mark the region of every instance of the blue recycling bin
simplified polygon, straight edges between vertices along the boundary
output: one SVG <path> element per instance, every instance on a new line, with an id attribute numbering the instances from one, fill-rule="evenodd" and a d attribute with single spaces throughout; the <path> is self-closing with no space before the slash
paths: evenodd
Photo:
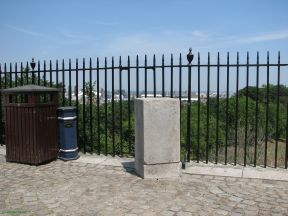
<path id="1" fill-rule="evenodd" d="M 59 154 L 58 158 L 65 161 L 71 160 L 75 160 L 79 158 L 78 152 L 77 135 L 77 127 L 76 123 L 77 119 L 77 115 L 76 108 L 74 107 L 59 107 L 57 111 L 58 111 L 59 134 L 59 141 L 60 147 Z"/>

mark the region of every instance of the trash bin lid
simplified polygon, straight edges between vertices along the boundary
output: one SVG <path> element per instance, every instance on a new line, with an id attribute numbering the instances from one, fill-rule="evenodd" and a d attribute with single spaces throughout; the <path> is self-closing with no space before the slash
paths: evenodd
<path id="1" fill-rule="evenodd" d="M 24 86 L 20 86 L 12 88 L 5 89 L 3 90 L 2 91 L 3 94 L 9 94 L 26 93 L 52 93 L 59 92 L 60 90 L 56 88 L 45 87 L 36 85 L 26 85 Z"/>
<path id="2" fill-rule="evenodd" d="M 76 107 L 71 106 L 69 107 L 58 107 L 57 110 L 62 111 L 62 110 L 65 111 L 72 110 L 76 110 Z"/>
<path id="3" fill-rule="evenodd" d="M 58 115 L 58 119 L 63 120 L 67 120 L 66 118 L 70 118 L 68 119 L 71 120 L 73 119 L 70 119 L 71 117 L 74 119 L 78 118 L 77 117 L 77 114 L 76 107 L 69 106 L 71 107 L 61 107 L 57 108 Z"/>

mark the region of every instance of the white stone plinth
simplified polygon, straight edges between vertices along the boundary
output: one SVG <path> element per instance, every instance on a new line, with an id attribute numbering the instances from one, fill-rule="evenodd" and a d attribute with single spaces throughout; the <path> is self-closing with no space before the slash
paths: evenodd
<path id="1" fill-rule="evenodd" d="M 179 165 L 180 161 L 180 103 L 178 99 L 166 98 L 147 98 L 143 99 L 135 99 L 135 169 L 138 175 L 144 178 L 159 178 L 177 176 L 179 175 L 180 167 Z"/>

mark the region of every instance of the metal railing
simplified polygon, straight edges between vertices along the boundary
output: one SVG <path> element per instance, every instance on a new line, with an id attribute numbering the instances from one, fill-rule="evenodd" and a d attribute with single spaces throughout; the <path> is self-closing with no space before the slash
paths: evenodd
<path id="1" fill-rule="evenodd" d="M 219 52 L 214 63 L 208 52 L 207 62 L 201 64 L 199 52 L 193 62 L 193 56 L 191 48 L 184 65 L 181 53 L 176 65 L 172 54 L 167 65 L 163 54 L 160 64 L 156 64 L 155 54 L 149 63 L 146 54 L 144 58 L 144 64 L 140 65 L 140 59 L 137 55 L 135 65 L 131 65 L 129 55 L 124 65 L 120 56 L 117 66 L 113 56 L 111 62 L 110 66 L 106 57 L 102 65 L 98 57 L 95 64 L 90 57 L 88 64 L 84 58 L 81 63 L 76 59 L 73 67 L 70 58 L 66 69 L 64 59 L 61 64 L 56 59 L 56 66 L 52 67 L 52 61 L 44 61 L 42 68 L 40 61 L 25 65 L 21 63 L 19 69 L 17 63 L 13 65 L 4 63 L 0 65 L 0 89 L 31 83 L 41 85 L 61 88 L 61 106 L 76 106 L 79 119 L 77 127 L 78 141 L 83 152 L 92 152 L 123 156 L 124 155 L 134 155 L 134 130 L 133 99 L 139 97 L 171 97 L 178 98 L 181 102 L 181 153 L 183 160 L 188 161 L 192 160 L 228 164 L 226 163 L 260 166 L 287 167 L 288 145 L 288 106 L 287 73 L 288 64 L 280 63 L 280 52 L 278 53 L 276 63 L 270 63 L 269 52 L 265 57 L 265 63 L 260 63 L 259 52 L 256 56 L 256 63 L 250 63 L 249 52 L 245 57 L 244 63 L 240 63 L 240 56 L 238 52 L 232 64 L 231 56 L 228 52 L 224 63 L 220 62 Z M 5 134 L 2 124 L 0 134 Z M 33 70 L 36 64 L 38 69 Z"/>

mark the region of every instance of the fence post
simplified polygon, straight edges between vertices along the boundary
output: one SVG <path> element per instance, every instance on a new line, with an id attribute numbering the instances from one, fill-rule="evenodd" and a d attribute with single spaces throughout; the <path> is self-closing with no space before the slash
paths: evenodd
<path id="1" fill-rule="evenodd" d="M 180 160 L 180 103 L 178 99 L 166 98 L 140 98 L 135 100 L 135 167 L 136 173 L 143 178 L 159 178 L 179 176 L 180 168 L 181 167 Z"/>

